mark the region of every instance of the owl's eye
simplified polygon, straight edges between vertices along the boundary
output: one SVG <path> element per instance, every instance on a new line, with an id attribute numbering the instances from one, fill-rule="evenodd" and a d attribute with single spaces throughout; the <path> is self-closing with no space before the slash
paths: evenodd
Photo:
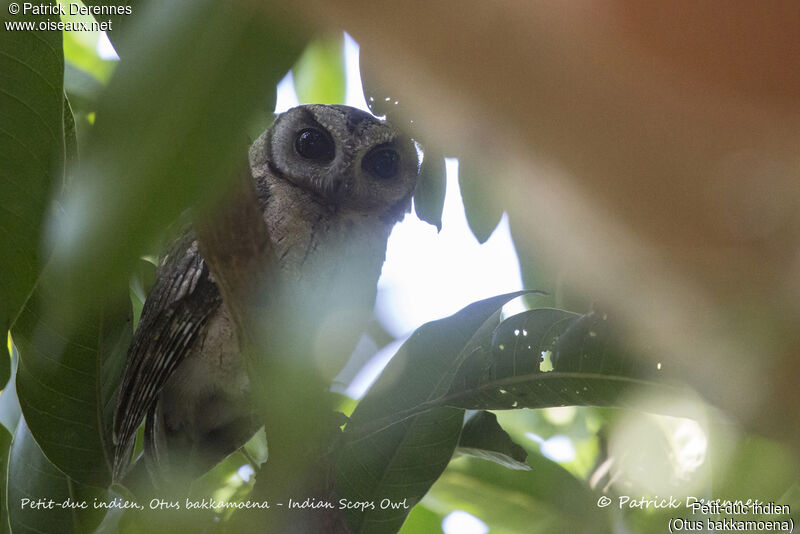
<path id="1" fill-rule="evenodd" d="M 298 154 L 307 159 L 323 162 L 328 162 L 334 159 L 335 153 L 335 145 L 330 135 L 323 131 L 311 128 L 300 130 L 295 140 L 295 148 Z"/>
<path id="2" fill-rule="evenodd" d="M 398 173 L 399 155 L 394 150 L 385 148 L 377 148 L 369 152 L 362 161 L 362 168 L 376 176 L 383 179 L 389 179 L 394 177 Z"/>

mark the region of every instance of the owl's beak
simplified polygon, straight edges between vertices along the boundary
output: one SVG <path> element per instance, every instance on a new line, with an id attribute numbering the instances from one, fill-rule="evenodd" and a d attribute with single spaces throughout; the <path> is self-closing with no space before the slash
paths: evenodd
<path id="1" fill-rule="evenodd" d="M 333 177 L 327 184 L 327 196 L 334 205 L 341 205 L 352 189 L 352 185 L 354 181 L 351 172 L 344 172 Z"/>

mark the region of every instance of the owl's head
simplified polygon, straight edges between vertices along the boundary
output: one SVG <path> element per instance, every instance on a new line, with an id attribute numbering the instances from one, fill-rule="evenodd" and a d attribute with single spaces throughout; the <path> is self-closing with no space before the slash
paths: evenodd
<path id="1" fill-rule="evenodd" d="M 335 207 L 400 218 L 409 207 L 419 168 L 417 151 L 411 139 L 390 124 L 358 109 L 340 105 L 303 105 L 291 109 L 277 117 L 272 127 L 251 148 L 251 165 L 267 164 L 271 174 L 311 193 L 320 201 Z"/>

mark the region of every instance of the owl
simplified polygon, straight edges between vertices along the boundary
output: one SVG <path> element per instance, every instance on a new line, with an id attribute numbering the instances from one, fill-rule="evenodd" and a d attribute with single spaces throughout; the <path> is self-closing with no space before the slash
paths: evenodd
<path id="1" fill-rule="evenodd" d="M 260 208 L 272 240 L 282 282 L 293 298 L 314 300 L 315 321 L 322 322 L 331 317 L 346 317 L 354 325 L 370 316 L 391 229 L 409 210 L 419 168 L 418 153 L 412 140 L 390 124 L 360 110 L 339 105 L 303 105 L 281 114 L 250 148 L 250 167 Z M 113 430 L 114 445 L 113 476 L 119 482 L 128 468 L 137 429 L 145 419 L 144 461 L 155 480 L 178 467 L 200 474 L 243 445 L 257 428 L 250 399 L 250 387 L 234 324 L 219 293 L 215 280 L 200 252 L 194 231 L 189 230 L 176 240 L 160 264 L 128 353 L 116 405 Z M 353 349 L 359 329 L 353 328 L 337 346 L 340 352 Z"/>

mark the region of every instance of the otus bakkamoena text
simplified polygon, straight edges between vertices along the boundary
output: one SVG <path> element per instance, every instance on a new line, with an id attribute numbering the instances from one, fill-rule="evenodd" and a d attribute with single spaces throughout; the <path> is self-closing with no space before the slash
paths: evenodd
<path id="1" fill-rule="evenodd" d="M 419 168 L 417 151 L 412 140 L 393 126 L 358 109 L 342 106 L 304 105 L 282 113 L 250 148 L 250 166 L 263 216 L 270 233 L 283 281 L 298 291 L 298 298 L 316 298 L 323 312 L 318 315 L 363 322 L 371 312 L 390 230 L 408 212 Z M 191 230 L 177 240 L 160 263 L 129 352 L 119 392 L 114 421 L 114 478 L 119 481 L 127 469 L 137 428 L 145 421 L 144 459 L 151 473 L 166 473 L 178 463 L 201 473 L 241 446 L 256 430 L 250 398 L 250 387 L 235 328 L 210 271 L 198 249 L 195 235 Z M 349 335 L 335 350 L 352 350 L 356 340 Z"/>

